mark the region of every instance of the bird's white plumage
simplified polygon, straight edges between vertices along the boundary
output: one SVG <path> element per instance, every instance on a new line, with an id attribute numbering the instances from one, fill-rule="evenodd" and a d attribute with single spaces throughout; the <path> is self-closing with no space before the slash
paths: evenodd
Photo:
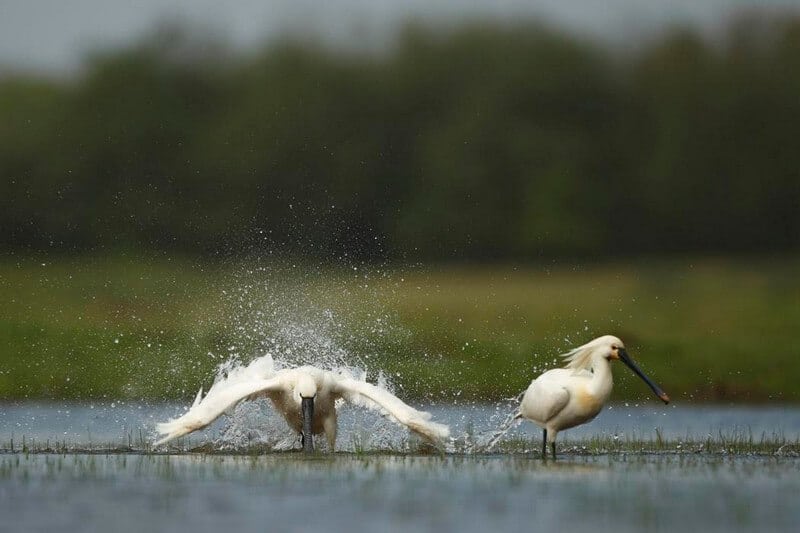
<path id="1" fill-rule="evenodd" d="M 613 346 L 622 346 L 622 342 L 614 336 L 601 337 L 568 352 L 562 356 L 568 364 L 565 368 L 553 369 L 543 373 L 530 384 L 520 404 L 519 416 L 533 422 L 547 430 L 547 441 L 554 442 L 558 432 L 589 421 L 597 415 L 610 395 L 613 385 L 612 374 L 608 358 Z"/>
<path id="2" fill-rule="evenodd" d="M 437 442 L 450 436 L 447 426 L 430 421 L 430 414 L 414 409 L 389 392 L 345 372 L 332 372 L 309 366 L 275 370 L 271 357 L 265 356 L 244 367 L 231 372 L 223 378 L 217 380 L 205 396 L 201 398 L 202 390 L 194 404 L 182 417 L 157 425 L 157 430 L 163 437 L 156 444 L 162 444 L 207 426 L 224 413 L 245 399 L 262 396 L 268 397 L 290 426 L 297 431 L 301 431 L 301 396 L 298 385 L 305 390 L 315 388 L 313 433 L 325 433 L 332 450 L 336 436 L 336 401 L 340 400 L 378 410 L 428 440 Z"/>
<path id="3" fill-rule="evenodd" d="M 566 363 L 565 367 L 576 370 L 591 370 L 593 366 L 593 357 L 596 352 L 610 352 L 612 346 L 623 347 L 624 345 L 620 339 L 612 335 L 605 335 L 594 339 L 587 343 L 570 350 L 561 356 Z"/>
<path id="4" fill-rule="evenodd" d="M 154 444 L 159 445 L 192 432 L 206 427 L 223 414 L 233 408 L 243 399 L 256 393 L 262 393 L 280 389 L 281 383 L 277 377 L 270 379 L 258 379 L 250 380 L 219 387 L 212 386 L 207 395 L 200 400 L 201 389 L 195 402 L 188 412 L 179 418 L 157 425 L 157 431 L 165 436 Z"/>
<path id="5" fill-rule="evenodd" d="M 564 372 L 572 374 L 572 370 L 556 369 L 543 374 L 529 385 L 520 406 L 520 412 L 522 416 L 530 420 L 546 422 L 551 419 L 568 404 L 570 396 L 569 390 L 563 385 Z"/>
<path id="6" fill-rule="evenodd" d="M 347 401 L 358 404 L 366 401 L 366 405 L 371 404 L 386 415 L 423 437 L 434 442 L 445 439 L 449 436 L 449 428 L 445 425 L 430 421 L 431 417 L 430 413 L 417 410 L 407 404 L 386 390 L 366 382 L 349 378 L 344 378 L 336 382 L 336 391 Z"/>
<path id="7" fill-rule="evenodd" d="M 558 432 L 592 420 L 599 413 L 611 394 L 613 383 L 610 360 L 621 359 L 645 380 L 659 398 L 666 403 L 670 400 L 665 393 L 647 378 L 628 356 L 620 339 L 611 335 L 605 335 L 569 351 L 563 356 L 567 364 L 565 368 L 548 370 L 531 382 L 522 399 L 516 418 L 522 418 L 532 421 L 546 430 L 547 442 L 554 443 Z"/>

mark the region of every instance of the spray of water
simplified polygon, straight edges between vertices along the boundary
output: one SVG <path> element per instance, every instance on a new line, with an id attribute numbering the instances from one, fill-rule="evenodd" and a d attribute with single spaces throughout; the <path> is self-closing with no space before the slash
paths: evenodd
<path id="1" fill-rule="evenodd" d="M 217 368 L 215 380 L 231 379 L 254 365 L 269 367 L 269 372 L 306 365 L 368 381 L 393 393 L 397 390 L 392 379 L 383 372 L 378 362 L 381 349 L 403 333 L 384 309 L 371 283 L 372 278 L 386 274 L 359 268 L 321 274 L 305 266 L 281 263 L 249 268 L 239 268 L 222 293 L 218 315 L 211 318 L 217 328 L 223 323 L 219 352 L 208 355 L 222 361 Z M 241 402 L 225 419 L 212 443 L 218 449 L 238 449 L 256 446 L 280 450 L 298 446 L 298 437 L 275 411 L 267 399 Z M 371 409 L 350 405 L 339 411 L 339 435 L 336 448 L 341 450 L 398 449 L 409 445 L 409 433 Z"/>
<path id="2" fill-rule="evenodd" d="M 398 339 L 406 339 L 411 335 L 388 309 L 387 299 L 393 295 L 380 293 L 390 284 L 391 274 L 375 268 L 358 267 L 317 269 L 291 262 L 259 263 L 238 268 L 221 295 L 219 310 L 207 320 L 221 331 L 219 350 L 208 355 L 219 362 L 216 379 L 231 375 L 255 360 L 268 357 L 276 369 L 310 365 L 329 371 L 361 376 L 399 396 L 414 406 L 434 412 L 434 418 L 450 424 L 454 438 L 447 450 L 467 453 L 491 451 L 516 425 L 519 396 L 492 404 L 459 402 L 459 398 L 442 410 L 430 409 L 430 398 L 405 397 L 394 381 L 395 375 L 386 375 L 381 368 L 388 346 L 396 353 Z M 226 418 L 213 438 L 213 445 L 220 449 L 240 449 L 255 445 L 280 450 L 299 446 L 298 438 L 267 400 L 244 401 Z M 408 445 L 408 432 L 369 409 L 349 408 L 340 410 L 338 450 L 402 449 Z M 428 383 L 417 384 L 417 390 L 436 391 L 437 381 L 449 378 L 431 371 Z M 434 364 L 438 354 L 412 354 L 416 364 Z M 532 377 L 552 365 L 540 360 L 535 368 L 519 369 Z"/>
<path id="3" fill-rule="evenodd" d="M 485 443 L 477 442 L 474 447 L 474 451 L 491 452 L 496 445 L 520 420 L 519 409 L 518 405 L 524 394 L 524 392 L 518 395 L 514 400 L 514 406 L 512 410 L 506 414 L 505 418 L 502 422 L 491 434 Z"/>

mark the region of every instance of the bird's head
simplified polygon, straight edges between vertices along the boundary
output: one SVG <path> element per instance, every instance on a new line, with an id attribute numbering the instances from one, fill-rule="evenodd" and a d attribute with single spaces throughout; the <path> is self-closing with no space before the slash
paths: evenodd
<path id="1" fill-rule="evenodd" d="M 604 335 L 593 340 L 581 347 L 586 350 L 592 352 L 592 355 L 600 355 L 608 360 L 616 360 L 620 359 L 620 351 L 624 352 L 625 349 L 624 344 L 621 339 L 613 335 Z"/>
<path id="2" fill-rule="evenodd" d="M 563 355 L 568 364 L 568 368 L 589 370 L 596 364 L 598 359 L 612 360 L 616 359 L 620 359 L 620 351 L 624 352 L 624 344 L 618 337 L 611 335 L 606 335 L 597 338 L 581 346 L 575 348 Z"/>
<path id="3" fill-rule="evenodd" d="M 315 380 L 310 375 L 303 373 L 298 378 L 295 387 L 295 393 L 299 395 L 300 398 L 314 398 L 317 393 L 317 386 Z"/>
<path id="4" fill-rule="evenodd" d="M 593 357 L 602 356 L 608 361 L 615 360 L 620 360 L 627 366 L 649 386 L 656 396 L 665 403 L 669 403 L 670 399 L 666 393 L 647 376 L 643 372 L 628 354 L 621 339 L 612 335 L 606 335 L 597 338 L 584 345 L 573 350 L 567 354 L 565 354 L 569 362 L 568 367 L 578 368 L 582 366 L 588 366 Z"/>

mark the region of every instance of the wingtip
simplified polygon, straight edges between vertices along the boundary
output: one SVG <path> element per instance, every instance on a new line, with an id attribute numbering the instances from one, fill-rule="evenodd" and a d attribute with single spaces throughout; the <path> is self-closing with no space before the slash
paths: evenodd
<path id="1" fill-rule="evenodd" d="M 192 405 L 192 408 L 196 406 L 201 402 L 203 393 L 203 388 L 201 387 L 198 392 L 194 401 Z"/>
<path id="2" fill-rule="evenodd" d="M 202 427 L 199 423 L 193 423 L 182 418 L 178 419 L 156 424 L 156 430 L 163 437 L 153 444 L 158 446 L 185 435 L 193 431 Z"/>
<path id="3" fill-rule="evenodd" d="M 161 438 L 154 442 L 154 446 L 159 446 L 168 442 L 176 437 L 175 433 L 175 421 L 168 421 L 170 422 L 158 423 L 156 425 L 156 430 L 161 436 Z"/>
<path id="4" fill-rule="evenodd" d="M 160 446 L 170 441 L 172 437 L 168 436 L 154 442 L 153 445 L 156 446 Z"/>
<path id="5" fill-rule="evenodd" d="M 450 431 L 449 426 L 442 424 L 425 420 L 409 420 L 407 425 L 410 429 L 428 440 L 435 442 L 446 440 L 450 435 Z"/>

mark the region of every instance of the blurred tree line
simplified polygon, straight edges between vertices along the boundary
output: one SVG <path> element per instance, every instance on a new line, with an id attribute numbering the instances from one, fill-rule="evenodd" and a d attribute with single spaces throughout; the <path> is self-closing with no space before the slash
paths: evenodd
<path id="1" fill-rule="evenodd" d="M 71 81 L 17 75 L 0 78 L 0 228 L 0 247 L 6 250 L 78 252 L 101 249 L 148 249 L 231 254 L 264 245 L 306 254 L 346 254 L 365 259 L 490 260 L 695 251 L 740 252 L 797 250 L 800 243 L 800 20 L 755 17 L 734 20 L 721 40 L 712 42 L 690 31 L 675 31 L 652 43 L 615 51 L 529 23 L 510 28 L 472 25 L 443 33 L 410 25 L 388 54 L 348 53 L 288 41 L 253 54 L 234 54 L 213 42 L 179 31 L 161 31 L 133 47 L 88 58 L 85 72 Z"/>

